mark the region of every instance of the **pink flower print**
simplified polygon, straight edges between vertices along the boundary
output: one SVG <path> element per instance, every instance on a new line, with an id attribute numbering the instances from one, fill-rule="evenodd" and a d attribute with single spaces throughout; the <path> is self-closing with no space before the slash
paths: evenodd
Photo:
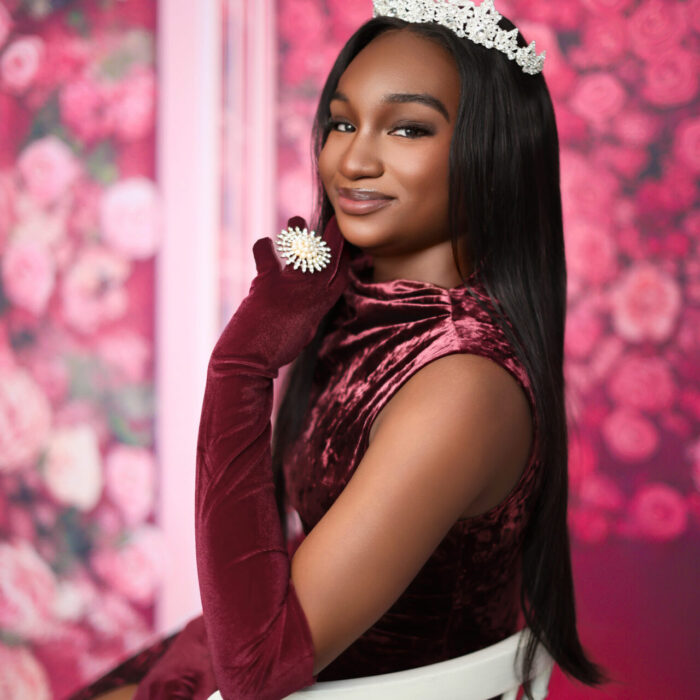
<path id="1" fill-rule="evenodd" d="M 638 462 L 643 461 L 651 457 L 657 449 L 659 444 L 659 436 L 655 425 L 637 412 L 628 408 L 619 408 L 609 413 L 602 424 L 602 434 L 609 448 L 614 455 L 625 462 Z"/>
<path id="2" fill-rule="evenodd" d="M 16 305 L 27 310 L 36 315 L 42 314 L 45 310 L 54 288 L 55 278 L 55 272 L 53 259 L 48 249 L 42 243 L 32 240 L 18 240 L 9 245 L 1 261 L 3 286 L 8 299 Z"/>
<path id="3" fill-rule="evenodd" d="M 23 369 L 0 366 L 0 473 L 13 471 L 30 466 L 39 455 L 48 437 L 51 424 L 51 409 L 48 400 L 29 373 Z"/>
<path id="4" fill-rule="evenodd" d="M 664 541 L 676 538 L 686 530 L 688 518 L 688 507 L 682 495 L 675 489 L 663 483 L 647 483 L 638 490 L 631 502 L 630 511 L 632 521 L 639 535 L 648 539 Z"/>
<path id="5" fill-rule="evenodd" d="M 55 136 L 50 135 L 32 142 L 20 155 L 17 162 L 18 170 L 24 181 L 27 191 L 39 206 L 46 207 L 55 203 L 74 185 L 79 173 L 79 169 L 77 161 L 71 150 L 62 140 Z"/>
<path id="6" fill-rule="evenodd" d="M 698 89 L 698 58 L 696 53 L 683 48 L 678 45 L 659 55 L 646 65 L 642 90 L 642 95 L 653 105 L 664 108 L 686 104 L 696 96 Z"/>
<path id="7" fill-rule="evenodd" d="M 114 117 L 109 108 L 113 88 L 109 85 L 101 83 L 89 75 L 84 75 L 75 80 L 64 85 L 61 90 L 59 100 L 62 121 L 85 143 L 90 144 L 108 137 L 111 133 L 114 125 Z"/>
<path id="8" fill-rule="evenodd" d="M 696 173 L 700 173 L 700 118 L 696 117 L 684 120 L 679 125 L 675 135 L 674 146 L 674 153 L 676 158 Z"/>
<path id="9" fill-rule="evenodd" d="M 583 360 L 589 356 L 599 339 L 603 330 L 602 320 L 592 304 L 583 301 L 567 312 L 565 331 L 565 350 L 567 357 L 572 357 Z"/>
<path id="10" fill-rule="evenodd" d="M 76 330 L 85 334 L 93 333 L 104 323 L 122 317 L 127 310 L 128 300 L 124 285 L 130 274 L 130 264 L 118 255 L 98 246 L 92 246 L 82 250 L 80 254 L 63 279 L 61 290 L 64 317 L 67 323 Z"/>
<path id="11" fill-rule="evenodd" d="M 42 559 L 30 543 L 24 540 L 17 539 L 12 542 L 0 542 L 0 627 L 10 630 L 22 638 L 30 640 L 43 638 L 49 631 L 56 589 L 56 579 L 48 564 Z"/>
<path id="12" fill-rule="evenodd" d="M 105 461 L 106 491 L 110 498 L 119 508 L 127 525 L 134 526 L 144 521 L 153 508 L 156 468 L 154 456 L 150 451 L 142 448 L 123 445 L 117 445 L 108 454 Z"/>
<path id="13" fill-rule="evenodd" d="M 658 119 L 647 112 L 630 109 L 628 110 L 623 110 L 616 118 L 613 125 L 613 130 L 616 136 L 621 139 L 634 146 L 645 146 L 655 139 L 660 127 Z"/>
<path id="14" fill-rule="evenodd" d="M 584 27 L 580 46 L 571 50 L 570 57 L 578 68 L 607 67 L 612 66 L 624 55 L 628 48 L 629 30 L 626 21 L 622 17 L 607 13 L 603 16 L 598 14 L 590 16 Z"/>
<path id="15" fill-rule="evenodd" d="M 676 398 L 676 387 L 667 361 L 661 357 L 645 357 L 628 354 L 622 358 L 616 370 L 612 373 L 608 388 L 611 397 L 620 405 L 656 413 L 670 410 Z"/>
<path id="16" fill-rule="evenodd" d="M 662 342 L 668 339 L 676 323 L 681 306 L 681 294 L 677 281 L 669 275 L 647 262 L 641 262 L 631 266 L 619 281 L 610 296 L 613 323 L 616 330 L 623 338 L 633 342 L 648 340 Z"/>
<path id="17" fill-rule="evenodd" d="M 8 700 L 24 698 L 35 700 L 51 700 L 52 694 L 48 678 L 44 669 L 28 648 L 21 646 L 10 646 L 0 643 L 0 668 L 4 669 L 0 677 L 0 697 Z"/>
<path id="18" fill-rule="evenodd" d="M 116 591 L 134 603 L 148 605 L 152 603 L 159 585 L 163 567 L 162 554 L 162 535 L 155 527 L 144 525 L 133 532 L 132 537 L 124 545 L 114 548 L 104 546 L 96 551 L 91 558 L 92 567 L 97 574 Z"/>
<path id="19" fill-rule="evenodd" d="M 611 232 L 609 220 L 597 222 L 578 219 L 568 223 L 565 229 L 567 269 L 574 277 L 578 276 L 589 284 L 600 285 L 612 279 L 617 274 L 617 253 L 614 237 Z"/>
<path id="20" fill-rule="evenodd" d="M 129 258 L 142 259 L 152 256 L 157 250 L 160 239 L 160 211 L 158 191 L 153 181 L 144 177 L 136 177 L 117 182 L 104 192 L 100 205 L 100 219 L 103 239 L 115 249 Z"/>
<path id="21" fill-rule="evenodd" d="M 93 429 L 87 425 L 79 425 L 74 427 L 56 429 L 49 440 L 43 474 L 46 485 L 53 498 L 59 503 L 77 508 L 84 511 L 91 510 L 98 502 L 102 491 L 103 479 L 97 437 Z"/>
<path id="22" fill-rule="evenodd" d="M 110 112 L 116 136 L 123 141 L 132 141 L 143 138 L 151 132 L 155 123 L 156 100 L 156 81 L 153 69 L 141 67 L 130 74 L 123 82 L 118 85 L 110 102 Z"/>
<path id="23" fill-rule="evenodd" d="M 152 357 L 152 349 L 148 340 L 139 334 L 125 327 L 110 332 L 100 336 L 97 342 L 97 352 L 104 361 L 116 370 L 123 379 L 129 382 L 141 382 L 146 379 Z"/>
<path id="24" fill-rule="evenodd" d="M 662 0 L 646 0 L 625 22 L 627 31 L 632 39 L 631 48 L 638 56 L 651 62 L 655 61 L 660 53 L 681 43 L 682 38 L 686 31 L 686 25 L 682 3 L 669 3 Z"/>
<path id="25" fill-rule="evenodd" d="M 578 498 L 580 502 L 594 508 L 615 512 L 621 510 L 625 504 L 625 498 L 622 492 L 612 479 L 602 474 L 596 473 L 592 473 L 582 480 L 578 487 L 577 492 Z"/>
<path id="26" fill-rule="evenodd" d="M 0 57 L 0 85 L 6 91 L 16 95 L 21 95 L 30 88 L 38 74 L 44 57 L 45 50 L 43 40 L 37 36 L 26 36 L 17 39 L 7 46 Z"/>
<path id="27" fill-rule="evenodd" d="M 9 12 L 0 1 L 0 49 L 4 45 L 9 35 L 13 25 L 13 21 Z"/>
<path id="28" fill-rule="evenodd" d="M 610 530 L 610 526 L 607 515 L 597 510 L 586 507 L 570 507 L 568 515 L 568 520 L 570 527 L 577 539 L 590 544 L 594 544 L 604 541 L 607 537 Z"/>
<path id="29" fill-rule="evenodd" d="M 599 126 L 607 122 L 621 111 L 627 99 L 627 93 L 618 79 L 609 73 L 599 72 L 585 75 L 580 80 L 571 99 L 571 106 L 574 111 L 589 122 Z"/>

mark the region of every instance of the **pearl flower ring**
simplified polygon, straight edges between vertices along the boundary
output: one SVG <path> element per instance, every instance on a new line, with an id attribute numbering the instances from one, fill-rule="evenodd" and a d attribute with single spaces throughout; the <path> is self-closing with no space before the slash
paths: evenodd
<path id="1" fill-rule="evenodd" d="M 282 257 L 286 259 L 285 266 L 293 264 L 295 270 L 301 266 L 303 272 L 321 270 L 331 261 L 330 249 L 322 238 L 313 231 L 309 232 L 307 228 L 291 227 L 282 230 L 275 244 Z"/>

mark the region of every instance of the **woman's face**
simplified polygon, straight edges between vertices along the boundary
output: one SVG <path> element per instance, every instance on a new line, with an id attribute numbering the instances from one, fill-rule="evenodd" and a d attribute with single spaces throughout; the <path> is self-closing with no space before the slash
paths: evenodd
<path id="1" fill-rule="evenodd" d="M 391 30 L 376 38 L 357 55 L 342 75 L 330 105 L 331 128 L 319 160 L 320 175 L 327 194 L 334 208 L 340 229 L 347 240 L 373 254 L 376 263 L 378 259 L 406 260 L 440 244 L 444 252 L 449 239 L 449 151 L 459 104 L 460 82 L 456 64 L 450 53 L 438 44 L 406 30 Z"/>

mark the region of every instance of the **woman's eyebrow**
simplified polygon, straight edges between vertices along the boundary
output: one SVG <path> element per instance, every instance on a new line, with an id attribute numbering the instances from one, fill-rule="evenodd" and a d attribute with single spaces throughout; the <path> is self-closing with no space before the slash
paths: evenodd
<path id="1" fill-rule="evenodd" d="M 427 93 L 391 93 L 385 95 L 382 99 L 382 103 L 398 103 L 400 104 L 413 102 L 423 104 L 432 108 L 441 113 L 449 123 L 449 114 L 443 102 L 437 98 Z M 349 102 L 349 98 L 342 92 L 336 91 L 330 101 L 337 100 Z"/>

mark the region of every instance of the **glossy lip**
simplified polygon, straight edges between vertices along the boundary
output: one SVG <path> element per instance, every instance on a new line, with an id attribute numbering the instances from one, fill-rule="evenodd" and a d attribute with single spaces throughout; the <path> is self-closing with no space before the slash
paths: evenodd
<path id="1" fill-rule="evenodd" d="M 338 195 L 338 206 L 345 213 L 351 215 L 359 215 L 371 213 L 387 206 L 395 199 L 377 190 L 362 188 L 335 188 Z"/>

